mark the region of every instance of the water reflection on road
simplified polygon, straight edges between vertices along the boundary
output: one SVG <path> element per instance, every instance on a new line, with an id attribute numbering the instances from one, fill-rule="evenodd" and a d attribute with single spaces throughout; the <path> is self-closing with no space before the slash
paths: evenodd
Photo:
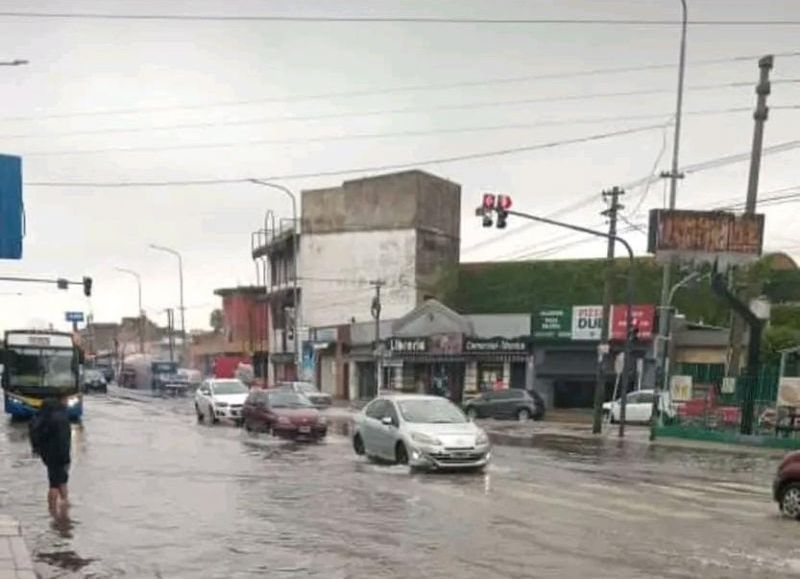
<path id="1" fill-rule="evenodd" d="M 726 455 L 544 436 L 526 448 L 498 447 L 487 474 L 410 474 L 405 467 L 372 464 L 352 454 L 345 426 L 333 426 L 327 440 L 319 444 L 299 444 L 247 433 L 233 427 L 197 425 L 188 400 L 130 400 L 112 397 L 90 398 L 84 425 L 74 429 L 73 507 L 67 520 L 52 522 L 45 507 L 46 479 L 41 463 L 29 456 L 26 425 L 3 422 L 0 430 L 1 508 L 22 521 L 42 577 L 372 577 L 380 578 L 609 577 L 696 576 L 701 567 L 705 577 L 789 576 L 800 569 L 799 525 L 779 519 L 766 491 L 775 460 L 749 455 Z"/>

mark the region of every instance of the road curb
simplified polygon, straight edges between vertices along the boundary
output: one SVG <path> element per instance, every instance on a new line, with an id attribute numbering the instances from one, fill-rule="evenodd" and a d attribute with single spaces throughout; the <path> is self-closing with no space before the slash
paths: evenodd
<path id="1" fill-rule="evenodd" d="M 0 579 L 36 579 L 31 557 L 23 538 L 21 526 L 17 521 L 5 515 L 0 515 Z"/>

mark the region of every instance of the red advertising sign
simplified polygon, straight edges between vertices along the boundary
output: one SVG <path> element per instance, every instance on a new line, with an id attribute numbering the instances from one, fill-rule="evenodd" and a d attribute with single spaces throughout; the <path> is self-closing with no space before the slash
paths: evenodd
<path id="1" fill-rule="evenodd" d="M 637 340 L 641 341 L 647 341 L 652 340 L 654 331 L 655 317 L 655 313 L 656 309 L 654 305 L 634 305 L 632 309 L 633 324 L 638 330 Z M 610 315 L 611 324 L 609 330 L 610 340 L 617 341 L 624 341 L 626 337 L 627 306 L 623 305 L 612 305 Z"/>

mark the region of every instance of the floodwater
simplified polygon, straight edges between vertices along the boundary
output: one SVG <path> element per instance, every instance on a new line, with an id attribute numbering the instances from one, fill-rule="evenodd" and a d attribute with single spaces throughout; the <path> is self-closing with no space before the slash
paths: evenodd
<path id="1" fill-rule="evenodd" d="M 0 509 L 21 521 L 40 576 L 47 578 L 156 577 L 238 578 L 243 577 L 322 578 L 443 578 L 698 577 L 794 577 L 800 574 L 800 523 L 779 518 L 768 487 L 777 460 L 764 456 L 657 448 L 611 440 L 585 441 L 551 435 L 536 436 L 525 446 L 496 446 L 493 463 L 486 474 L 410 474 L 405 467 L 372 464 L 352 453 L 346 427 L 336 426 L 323 444 L 298 444 L 244 432 L 231 426 L 196 424 L 189 399 L 126 398 L 113 394 L 89 398 L 84 424 L 74 428 L 73 465 L 70 484 L 73 502 L 68 519 L 55 523 L 45 509 L 46 473 L 38 460 L 30 457 L 26 425 L 0 420 Z"/>

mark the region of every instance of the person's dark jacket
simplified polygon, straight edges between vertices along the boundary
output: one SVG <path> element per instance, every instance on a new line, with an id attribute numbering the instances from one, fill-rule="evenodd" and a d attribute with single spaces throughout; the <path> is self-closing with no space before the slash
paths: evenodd
<path id="1" fill-rule="evenodd" d="M 67 464 L 71 462 L 71 428 L 66 407 L 57 400 L 46 400 L 39 414 L 35 418 L 32 435 L 36 439 L 35 449 L 46 464 Z"/>

